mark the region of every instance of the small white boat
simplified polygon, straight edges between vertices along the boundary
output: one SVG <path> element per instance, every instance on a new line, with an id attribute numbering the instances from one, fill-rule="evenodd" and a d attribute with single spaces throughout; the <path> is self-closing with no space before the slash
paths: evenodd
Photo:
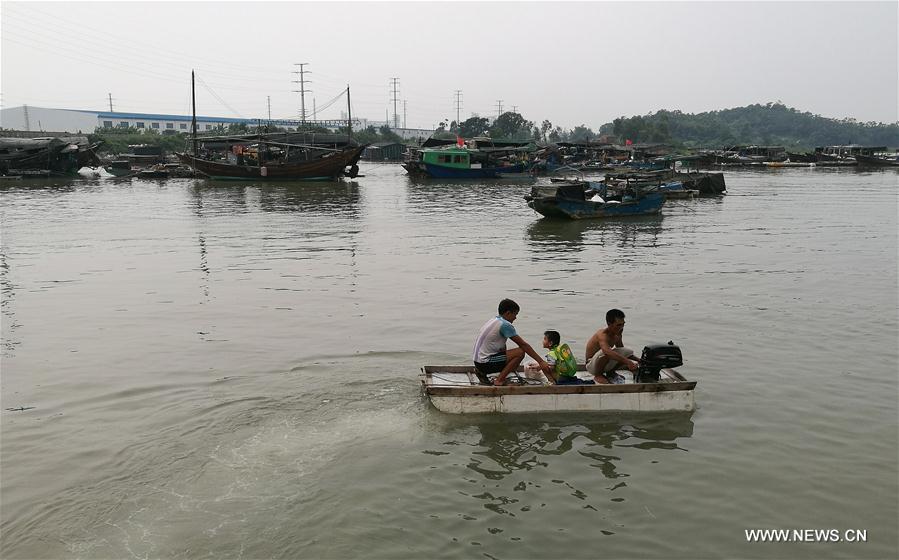
<path id="1" fill-rule="evenodd" d="M 632 375 L 627 371 L 618 372 L 625 376 L 627 382 L 620 384 L 552 385 L 547 382 L 524 378 L 525 385 L 488 386 L 480 384 L 473 366 L 426 366 L 422 368 L 421 382 L 423 391 L 438 410 L 454 414 L 589 411 L 665 412 L 680 411 L 691 411 L 695 409 L 694 392 L 697 381 L 689 381 L 672 368 L 661 368 L 658 382 L 634 383 Z M 583 364 L 579 364 L 578 376 L 586 380 L 592 379 Z M 525 377 L 522 366 L 517 369 L 519 377 Z"/>

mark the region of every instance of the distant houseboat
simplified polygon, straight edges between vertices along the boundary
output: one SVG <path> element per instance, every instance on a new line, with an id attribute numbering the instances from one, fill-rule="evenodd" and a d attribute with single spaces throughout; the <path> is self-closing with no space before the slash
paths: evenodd
<path id="1" fill-rule="evenodd" d="M 838 160 L 854 158 L 859 155 L 873 157 L 875 154 L 888 151 L 885 146 L 865 146 L 852 144 L 850 145 L 842 145 L 815 147 L 815 153 L 819 161 Z"/>
<path id="2" fill-rule="evenodd" d="M 475 150 L 464 147 L 446 147 L 444 148 L 426 148 L 417 152 L 417 159 L 406 163 L 405 168 L 412 174 L 421 174 L 435 178 L 458 179 L 500 178 L 505 174 L 516 174 L 525 172 L 527 168 L 526 162 L 521 162 L 516 154 L 526 152 L 520 149 L 498 149 L 490 151 L 479 149 Z"/>

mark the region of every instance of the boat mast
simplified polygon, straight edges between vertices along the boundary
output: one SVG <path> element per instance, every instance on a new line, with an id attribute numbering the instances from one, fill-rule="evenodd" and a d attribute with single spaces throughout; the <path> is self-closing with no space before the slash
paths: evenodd
<path id="1" fill-rule="evenodd" d="M 351 141 L 352 139 L 352 124 L 351 113 L 350 92 L 350 88 L 348 84 L 346 92 L 347 92 L 348 116 L 348 140 Z"/>
<path id="2" fill-rule="evenodd" d="M 193 156 L 195 160 L 198 156 L 196 130 L 197 130 L 196 115 L 195 90 L 195 79 L 194 72 L 192 69 L 192 81 L 191 79 L 192 87 L 192 129 L 193 151 Z"/>

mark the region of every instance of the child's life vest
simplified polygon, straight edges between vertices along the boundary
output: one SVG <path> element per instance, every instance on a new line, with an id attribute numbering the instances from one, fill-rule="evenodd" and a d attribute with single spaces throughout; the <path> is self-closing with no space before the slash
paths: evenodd
<path id="1" fill-rule="evenodd" d="M 555 361 L 555 372 L 559 375 L 568 377 L 572 377 L 576 375 L 577 367 L 577 362 L 569 346 L 564 343 L 550 349 L 549 354 Z"/>

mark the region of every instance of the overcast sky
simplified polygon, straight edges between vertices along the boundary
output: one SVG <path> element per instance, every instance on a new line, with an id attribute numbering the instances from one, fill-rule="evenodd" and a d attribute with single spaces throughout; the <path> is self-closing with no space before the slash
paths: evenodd
<path id="1" fill-rule="evenodd" d="M 115 111 L 190 114 L 190 69 L 198 71 L 197 114 L 265 119 L 270 95 L 272 118 L 295 118 L 300 114 L 294 63 L 308 63 L 307 111 L 324 106 L 350 84 L 354 115 L 380 121 L 393 112 L 391 78 L 398 78 L 398 107 L 402 126 L 404 100 L 408 127 L 432 127 L 444 118 L 455 119 L 454 91 L 462 90 L 462 120 L 476 113 L 484 116 L 515 108 L 527 119 L 571 128 L 582 123 L 595 129 L 611 119 L 665 109 L 698 112 L 780 100 L 788 106 L 829 117 L 897 122 L 897 2 L 668 2 L 487 3 L 456 1 L 427 3 L 198 2 L 0 3 L 2 106 L 8 108 L 25 104 L 45 107 L 108 110 L 111 92 Z M 319 118 L 339 118 L 347 103 L 342 98 L 318 113 Z"/>

